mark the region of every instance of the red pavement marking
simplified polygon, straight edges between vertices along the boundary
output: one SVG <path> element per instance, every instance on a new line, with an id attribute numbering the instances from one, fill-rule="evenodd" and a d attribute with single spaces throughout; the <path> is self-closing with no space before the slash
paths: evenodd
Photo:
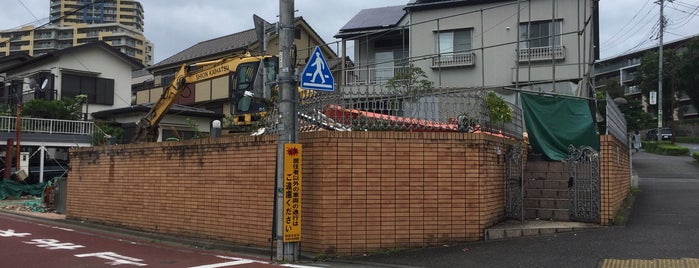
<path id="1" fill-rule="evenodd" d="M 228 267 L 260 268 L 265 267 L 283 267 L 279 265 L 269 264 L 267 260 L 258 259 L 195 249 L 146 242 L 110 234 L 95 232 L 77 227 L 58 227 L 28 219 L 20 218 L 0 213 L 0 267 L 108 267 L 116 265 L 123 267 L 138 267 L 144 263 L 149 267 L 196 267 L 205 268 Z"/>

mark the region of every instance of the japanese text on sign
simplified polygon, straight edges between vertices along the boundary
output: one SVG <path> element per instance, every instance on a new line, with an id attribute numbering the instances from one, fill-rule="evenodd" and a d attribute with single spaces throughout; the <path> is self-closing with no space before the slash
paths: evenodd
<path id="1" fill-rule="evenodd" d="M 284 144 L 284 169 L 283 192 L 284 196 L 283 200 L 284 204 L 283 210 L 283 242 L 297 242 L 301 240 L 301 192 L 302 178 L 301 174 L 302 166 L 302 149 L 301 144 Z"/>

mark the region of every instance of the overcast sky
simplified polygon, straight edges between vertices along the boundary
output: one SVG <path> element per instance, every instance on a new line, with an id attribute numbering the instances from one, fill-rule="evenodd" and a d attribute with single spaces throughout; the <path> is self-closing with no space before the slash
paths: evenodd
<path id="1" fill-rule="evenodd" d="M 160 61 L 199 42 L 253 28 L 252 14 L 256 14 L 271 22 L 276 22 L 279 8 L 278 0 L 241 1 L 233 0 L 141 0 L 145 11 L 145 36 L 155 44 L 155 62 Z M 654 0 L 600 0 L 600 17 L 601 49 L 602 59 L 657 45 L 659 7 Z M 298 11 L 296 16 L 302 16 L 321 36 L 328 43 L 336 41 L 333 37 L 343 25 L 362 9 L 405 4 L 409 0 L 348 0 L 344 1 L 296 0 L 295 7 Z M 50 0 L 4 0 L 0 12 L 0 29 L 5 30 L 32 23 L 40 24 L 48 20 Z M 668 26 L 665 36 L 666 42 L 694 35 L 699 34 L 699 0 L 677 0 L 666 4 L 665 14 L 668 19 Z"/>

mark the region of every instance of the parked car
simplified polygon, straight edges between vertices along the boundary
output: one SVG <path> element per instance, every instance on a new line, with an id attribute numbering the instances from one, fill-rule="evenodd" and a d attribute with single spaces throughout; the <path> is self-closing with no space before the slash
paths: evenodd
<path id="1" fill-rule="evenodd" d="M 664 128 L 662 129 L 661 130 L 661 139 L 664 140 L 670 140 L 672 137 L 673 136 L 672 131 L 670 128 Z M 657 140 L 657 129 L 652 129 L 648 131 L 646 135 L 646 140 Z"/>

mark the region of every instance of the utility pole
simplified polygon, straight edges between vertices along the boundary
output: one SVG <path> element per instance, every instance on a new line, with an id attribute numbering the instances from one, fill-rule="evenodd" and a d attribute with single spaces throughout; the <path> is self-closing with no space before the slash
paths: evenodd
<path id="1" fill-rule="evenodd" d="M 277 247 L 277 260 L 281 262 L 294 262 L 299 260 L 299 249 L 298 242 L 284 242 L 283 239 L 284 204 L 283 199 L 284 159 L 284 143 L 297 143 L 297 97 L 294 55 L 295 54 L 293 42 L 294 38 L 294 0 L 280 0 L 279 13 L 279 65 L 280 69 L 277 81 L 280 88 L 279 108 L 280 114 L 277 154 L 275 204 L 275 216 Z"/>
<path id="2" fill-rule="evenodd" d="M 658 116 L 657 141 L 660 142 L 662 138 L 661 132 L 663 125 L 663 99 L 662 101 L 663 91 L 663 38 L 665 25 L 664 10 L 664 0 L 659 0 L 655 3 L 659 3 L 660 7 L 659 38 L 659 52 L 658 89 L 658 95 L 657 99 L 658 103 Z"/>

